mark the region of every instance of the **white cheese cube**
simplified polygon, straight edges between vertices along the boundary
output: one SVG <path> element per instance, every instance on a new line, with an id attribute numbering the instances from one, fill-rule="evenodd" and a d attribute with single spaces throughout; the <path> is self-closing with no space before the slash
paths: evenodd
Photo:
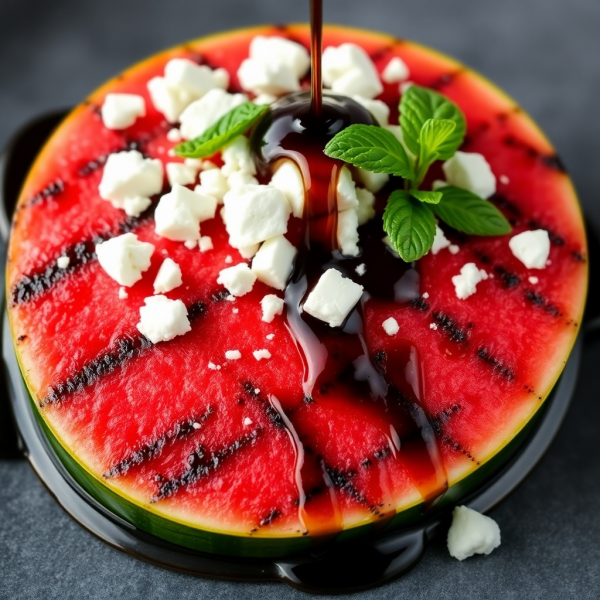
<path id="1" fill-rule="evenodd" d="M 194 190 L 198 193 L 201 193 L 213 196 L 217 199 L 219 203 L 222 203 L 224 195 L 229 191 L 229 186 L 226 177 L 219 168 L 214 169 L 205 170 L 200 173 L 200 185 Z"/>
<path id="2" fill-rule="evenodd" d="M 281 191 L 270 186 L 260 185 L 246 185 L 229 191 L 224 197 L 224 201 L 226 229 L 230 236 L 229 243 L 236 248 L 241 248 L 262 242 L 272 237 L 286 233 L 288 220 L 291 212 L 289 204 L 284 195 Z"/>
<path id="3" fill-rule="evenodd" d="M 476 153 L 472 153 L 457 151 L 453 157 L 443 163 L 443 168 L 448 184 L 457 187 L 468 190 L 483 198 L 488 198 L 494 194 L 496 190 L 496 178 L 492 172 L 489 164 L 483 155 Z"/>
<path id="4" fill-rule="evenodd" d="M 373 98 L 381 93 L 383 89 L 376 68 L 367 54 L 360 46 L 350 43 L 346 43 L 336 47 L 327 47 L 323 53 L 322 62 L 323 83 L 331 88 L 333 92 L 349 96 L 359 95 L 365 98 Z"/>
<path id="5" fill-rule="evenodd" d="M 184 246 L 188 249 L 191 250 L 195 249 L 198 244 L 198 240 L 187 240 L 184 242 Z"/>
<path id="6" fill-rule="evenodd" d="M 264 242 L 254 257 L 252 264 L 252 270 L 260 281 L 278 290 L 284 290 L 288 279 L 293 269 L 293 263 L 298 250 L 282 235 L 279 235 L 269 239 Z"/>
<path id="7" fill-rule="evenodd" d="M 101 108 L 101 115 L 104 126 L 113 130 L 120 130 L 125 129 L 134 124 L 138 117 L 143 117 L 146 113 L 145 101 L 143 97 L 135 94 L 124 94 L 110 93 L 106 95 L 103 105 Z"/>
<path id="8" fill-rule="evenodd" d="M 130 287 L 142 278 L 142 274 L 150 267 L 152 255 L 155 247 L 149 243 L 139 241 L 136 235 L 132 233 L 127 233 L 108 240 L 96 245 L 95 249 L 100 265 L 109 276 L 123 286 Z"/>
<path id="9" fill-rule="evenodd" d="M 250 292 L 257 278 L 255 272 L 254 274 L 245 262 L 240 264 L 221 270 L 218 277 L 217 282 L 225 287 L 233 296 L 240 297 Z"/>
<path id="10" fill-rule="evenodd" d="M 125 287 L 120 287 L 118 293 L 118 297 L 119 299 L 124 300 L 128 298 L 128 292 L 127 292 Z"/>
<path id="11" fill-rule="evenodd" d="M 350 208 L 357 209 L 359 205 L 356 192 L 356 187 L 351 175 L 350 171 L 345 165 L 340 170 L 336 189 L 337 195 L 337 207 L 338 211 L 343 211 Z"/>
<path id="12" fill-rule="evenodd" d="M 147 84 L 147 86 L 153 105 L 157 111 L 161 113 L 169 123 L 175 123 L 179 121 L 180 116 L 184 110 L 194 98 L 187 91 L 175 88 L 169 85 L 164 77 L 153 77 Z"/>
<path id="13" fill-rule="evenodd" d="M 167 132 L 166 136 L 167 140 L 174 143 L 178 143 L 181 142 L 182 138 L 179 129 L 175 128 L 172 128 Z"/>
<path id="14" fill-rule="evenodd" d="M 432 190 L 435 191 L 441 188 L 445 187 L 449 185 L 447 181 L 441 180 L 434 180 L 432 183 Z"/>
<path id="15" fill-rule="evenodd" d="M 363 276 L 366 273 L 367 269 L 365 264 L 364 263 L 360 263 L 355 269 L 355 271 L 359 276 Z"/>
<path id="16" fill-rule="evenodd" d="M 305 194 L 304 181 L 300 170 L 296 164 L 290 160 L 284 160 L 279 165 L 273 175 L 269 185 L 274 187 L 282 191 L 289 203 L 294 217 L 302 219 L 305 199 Z"/>
<path id="17" fill-rule="evenodd" d="M 488 274 L 483 270 L 478 269 L 474 263 L 466 263 L 461 269 L 460 274 L 452 277 L 452 282 L 455 287 L 455 292 L 458 299 L 465 299 L 475 293 L 477 284 L 482 281 L 488 279 Z"/>
<path id="18" fill-rule="evenodd" d="M 197 168 L 181 163 L 174 162 L 166 163 L 166 170 L 168 181 L 171 186 L 178 184 L 183 186 L 195 183 L 198 170 Z"/>
<path id="19" fill-rule="evenodd" d="M 295 73 L 283 64 L 276 62 L 265 63 L 256 59 L 249 58 L 244 60 L 239 67 L 237 74 L 241 87 L 246 90 L 258 95 L 263 93 L 277 95 L 298 91 L 300 87 L 298 79 Z"/>
<path id="20" fill-rule="evenodd" d="M 223 116 L 234 108 L 249 100 L 245 94 L 230 94 L 219 88 L 215 88 L 206 93 L 202 98 L 193 102 L 184 110 L 180 116 L 180 131 L 183 138 L 187 140 L 191 140 L 203 134 L 207 128 L 214 124 Z"/>
<path id="21" fill-rule="evenodd" d="M 186 307 L 181 300 L 171 300 L 162 295 L 149 297 L 144 299 L 145 305 L 140 308 L 140 321 L 137 325 L 137 329 L 154 344 L 163 341 L 167 341 L 191 331 L 191 328 Z"/>
<path id="22" fill-rule="evenodd" d="M 384 330 L 389 336 L 393 336 L 397 334 L 400 328 L 397 322 L 393 317 L 390 317 L 384 321 L 383 320 L 382 326 Z"/>
<path id="23" fill-rule="evenodd" d="M 213 249 L 213 245 L 212 240 L 210 236 L 201 236 L 199 240 L 199 248 L 200 252 L 205 252 L 209 250 Z"/>
<path id="24" fill-rule="evenodd" d="M 528 268 L 543 269 L 546 265 L 550 250 L 550 241 L 548 231 L 540 229 L 538 230 L 525 231 L 512 237 L 509 241 L 509 247 L 514 256 Z"/>
<path id="25" fill-rule="evenodd" d="M 153 286 L 155 294 L 164 293 L 168 292 L 182 285 L 182 274 L 179 265 L 170 258 L 166 258 L 161 265 L 154 281 Z"/>
<path id="26" fill-rule="evenodd" d="M 284 306 L 284 300 L 273 294 L 270 294 L 263 297 L 261 301 L 262 317 L 262 321 L 269 323 L 273 321 L 274 317 L 282 314 Z"/>
<path id="27" fill-rule="evenodd" d="M 386 83 L 390 84 L 397 83 L 408 80 L 410 76 L 410 73 L 408 67 L 402 59 L 398 57 L 394 57 L 388 62 L 381 75 L 382 80 Z"/>
<path id="28" fill-rule="evenodd" d="M 451 244 L 449 240 L 445 236 L 444 232 L 440 227 L 436 225 L 436 230 L 431 252 L 434 256 L 441 250 L 450 246 Z"/>
<path id="29" fill-rule="evenodd" d="M 105 164 L 99 188 L 100 197 L 110 202 L 116 208 L 124 209 L 129 216 L 138 216 L 150 205 L 149 197 L 159 193 L 163 186 L 163 171 L 162 162 L 158 159 L 145 159 L 140 152 L 134 150 L 110 154 Z"/>
<path id="30" fill-rule="evenodd" d="M 366 109 L 375 119 L 376 123 L 383 127 L 388 125 L 390 110 L 388 105 L 382 101 L 361 97 L 363 96 L 355 95 L 352 98 Z"/>
<path id="31" fill-rule="evenodd" d="M 258 185 L 258 180 L 251 174 L 247 172 L 243 171 L 233 171 L 227 178 L 227 182 L 230 189 L 234 189 L 244 185 L 252 184 L 254 185 Z"/>
<path id="32" fill-rule="evenodd" d="M 245 426 L 249 426 L 253 424 L 253 420 L 247 417 L 245 419 L 244 417 L 243 424 Z"/>
<path id="33" fill-rule="evenodd" d="M 61 269 L 67 269 L 70 263 L 70 258 L 67 256 L 62 256 L 57 259 L 56 263 L 58 268 Z"/>
<path id="34" fill-rule="evenodd" d="M 254 257 L 260 248 L 260 244 L 253 244 L 255 245 L 246 246 L 239 248 L 238 251 L 243 259 L 250 259 Z"/>
<path id="35" fill-rule="evenodd" d="M 452 523 L 447 535 L 447 544 L 450 555 L 461 561 L 475 554 L 489 554 L 501 544 L 500 528 L 494 520 L 465 506 L 459 506 L 454 509 Z"/>
<path id="36" fill-rule="evenodd" d="M 356 171 L 357 177 L 367 190 L 375 194 L 381 190 L 385 186 L 389 179 L 389 175 L 384 173 L 374 173 L 357 167 Z"/>
<path id="37" fill-rule="evenodd" d="M 214 217 L 216 210 L 217 202 L 214 197 L 197 193 L 175 183 L 171 192 L 162 196 L 155 210 L 155 232 L 162 237 L 175 241 L 200 240 L 200 222 Z"/>
<path id="38" fill-rule="evenodd" d="M 225 352 L 225 356 L 226 360 L 239 360 L 241 357 L 241 352 L 238 350 L 229 350 Z"/>
<path id="39" fill-rule="evenodd" d="M 356 193 L 358 204 L 357 212 L 358 226 L 363 225 L 373 218 L 376 213 L 374 206 L 375 204 L 375 197 L 373 193 L 366 189 L 356 187 Z"/>
<path id="40" fill-rule="evenodd" d="M 277 100 L 277 96 L 270 94 L 259 94 L 251 101 L 254 103 L 258 105 L 269 105 L 276 101 Z"/>
<path id="41" fill-rule="evenodd" d="M 224 163 L 222 170 L 223 175 L 228 176 L 236 171 L 242 171 L 253 175 L 256 173 L 256 169 L 250 148 L 248 138 L 242 135 L 235 138 L 224 147 L 222 151 L 222 159 Z"/>
<path id="42" fill-rule="evenodd" d="M 260 349 L 262 350 L 253 351 L 253 355 L 256 360 L 259 361 L 263 359 L 267 359 L 271 358 L 271 355 L 269 351 L 265 349 Z"/>
<path id="43" fill-rule="evenodd" d="M 340 326 L 360 299 L 364 288 L 351 280 L 343 277 L 336 269 L 328 269 L 320 278 L 304 303 L 303 310 L 314 317 L 327 323 L 332 327 Z"/>
<path id="44" fill-rule="evenodd" d="M 339 248 L 342 254 L 346 256 L 357 256 L 360 251 L 358 247 L 359 236 L 358 231 L 358 219 L 356 210 L 351 208 L 338 213 L 337 234 L 337 240 Z"/>
<path id="45" fill-rule="evenodd" d="M 165 80 L 170 87 L 187 91 L 194 99 L 200 98 L 212 89 L 219 88 L 227 88 L 229 81 L 224 79 L 221 73 L 215 76 L 215 71 L 204 65 L 199 65 L 188 59 L 180 58 L 176 58 L 169 61 L 165 67 Z"/>
<path id="46" fill-rule="evenodd" d="M 308 71 L 310 64 L 310 57 L 308 52 L 304 46 L 285 38 L 275 36 L 271 37 L 257 36 L 250 42 L 249 55 L 251 59 L 255 59 L 265 64 L 276 63 L 283 64 L 286 68 L 292 71 L 298 79 L 302 78 Z"/>

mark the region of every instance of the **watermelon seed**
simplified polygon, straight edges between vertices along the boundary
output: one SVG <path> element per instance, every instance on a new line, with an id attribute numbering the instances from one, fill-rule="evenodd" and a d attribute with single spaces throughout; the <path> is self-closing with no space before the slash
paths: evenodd
<path id="1" fill-rule="evenodd" d="M 61 179 L 57 179 L 49 184 L 43 189 L 27 201 L 23 207 L 27 207 L 35 205 L 45 200 L 53 198 L 57 196 L 64 191 L 65 187 L 65 183 Z"/>

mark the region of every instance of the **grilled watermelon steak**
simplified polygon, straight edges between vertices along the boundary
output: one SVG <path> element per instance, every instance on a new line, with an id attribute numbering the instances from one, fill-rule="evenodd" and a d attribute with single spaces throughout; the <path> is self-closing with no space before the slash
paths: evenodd
<path id="1" fill-rule="evenodd" d="M 292 315 L 291 295 L 258 280 L 249 292 L 233 298 L 219 281 L 222 269 L 251 261 L 231 245 L 220 213 L 201 222 L 201 236 L 211 238 L 212 250 L 157 235 L 153 208 L 171 186 L 166 178 L 147 209 L 134 217 L 100 197 L 99 188 L 109 155 L 134 150 L 163 163 L 184 162 L 170 151 L 175 145 L 172 127 L 150 99 L 147 82 L 162 75 L 169 60 L 180 57 L 230 73 L 229 93 L 242 93 L 237 73 L 255 36 L 280 36 L 310 47 L 308 26 L 250 28 L 201 39 L 151 57 L 104 85 L 67 116 L 39 155 L 24 185 L 14 218 L 7 271 L 8 310 L 16 353 L 39 420 L 62 463 L 92 496 L 137 527 L 188 548 L 239 556 L 281 556 L 310 547 L 317 539 L 346 538 L 417 522 L 426 511 L 479 485 L 536 415 L 563 369 L 580 326 L 587 283 L 587 250 L 581 213 L 572 184 L 552 146 L 531 120 L 512 100 L 471 70 L 427 48 L 381 34 L 338 27 L 324 27 L 324 48 L 351 42 L 365 49 L 380 74 L 395 56 L 407 64 L 411 82 L 437 90 L 457 104 L 466 116 L 467 130 L 462 152 L 483 154 L 496 178 L 496 191 L 489 200 L 510 220 L 514 231 L 507 236 L 471 237 L 441 225 L 452 246 L 426 255 L 411 267 L 382 244 L 381 212 L 394 181 L 375 194 L 377 215 L 359 228 L 362 255 L 340 261 L 344 275 L 372 293 L 343 328 L 330 327 L 305 313 Z M 182 284 L 163 294 L 186 305 L 189 332 L 154 343 L 139 331 L 140 311 L 166 256 L 180 266 Z M 137 282 L 122 289 L 98 262 L 96 244 L 128 232 L 155 246 L 149 267 Z M 109 92 L 143 96 L 146 112 L 122 129 L 106 128 L 100 110 Z M 547 230 L 551 249 L 544 269 L 529 269 L 510 251 L 509 240 L 521 232 Z M 458 298 L 453 280 L 469 262 L 489 275 L 468 298 Z M 399 83 L 384 83 L 379 98 L 390 107 L 390 123 L 398 123 Z M 287 300 L 283 313 L 264 321 L 260 300 L 273 294 Z M 289 217 L 287 239 L 298 246 L 303 225 L 302 214 Z M 372 394 L 373 380 L 384 375 L 391 392 L 384 398 Z M 320 356 L 323 368 L 309 387 L 306 374 Z M 381 325 L 392 317 L 400 327 L 395 334 Z M 431 178 L 444 179 L 441 163 L 435 165 Z M 361 329 L 351 329 L 360 315 Z M 219 153 L 210 160 L 221 166 Z"/>

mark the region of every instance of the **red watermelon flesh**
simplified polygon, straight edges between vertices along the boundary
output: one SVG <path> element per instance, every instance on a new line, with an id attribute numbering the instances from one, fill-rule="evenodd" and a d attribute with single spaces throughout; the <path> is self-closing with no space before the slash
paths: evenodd
<path id="1" fill-rule="evenodd" d="M 587 252 L 582 219 L 572 185 L 551 145 L 515 103 L 467 68 L 418 45 L 367 32 L 330 27 L 324 30 L 324 47 L 350 41 L 360 44 L 372 57 L 380 72 L 394 55 L 406 61 L 415 84 L 433 87 L 457 103 L 466 115 L 468 130 L 463 150 L 483 153 L 500 182 L 492 200 L 514 224 L 514 233 L 544 227 L 551 236 L 551 262 L 543 271 L 528 271 L 510 252 L 507 238 L 464 237 L 448 229 L 445 234 L 461 248 L 455 256 L 446 250 L 418 261 L 421 300 L 403 305 L 377 299 L 364 304 L 365 346 L 401 390 L 407 379 L 398 372 L 411 364 L 421 377 L 410 407 L 375 402 L 347 370 L 362 351 L 355 338 L 316 325 L 328 350 L 327 368 L 310 398 L 305 398 L 303 361 L 284 317 L 267 324 L 261 320 L 260 298 L 274 291 L 258 281 L 250 293 L 230 303 L 216 279 L 231 255 L 234 264 L 244 260 L 230 245 L 220 217 L 203 223 L 200 230 L 213 239 L 214 250 L 201 253 L 155 235 L 152 210 L 134 220 L 99 197 L 98 188 L 107 154 L 131 147 L 169 163 L 168 125 L 152 106 L 145 85 L 174 56 L 186 57 L 231 72 L 231 91 L 238 91 L 236 72 L 255 35 L 284 35 L 309 47 L 307 26 L 245 30 L 204 39 L 153 57 L 106 84 L 73 112 L 51 138 L 27 178 L 15 216 L 7 273 L 10 322 L 24 377 L 45 422 L 62 445 L 87 472 L 115 492 L 151 513 L 197 528 L 240 536 L 285 538 L 333 532 L 368 523 L 431 498 L 468 475 L 500 451 L 535 414 L 562 370 L 581 321 L 587 278 Z M 135 329 L 143 299 L 153 294 L 152 281 L 165 255 L 181 265 L 184 284 L 166 295 L 183 300 L 191 314 L 192 332 L 153 346 Z M 130 230 L 156 246 L 151 268 L 121 301 L 116 283 L 99 267 L 94 254 L 94 242 Z M 105 130 L 97 110 L 108 92 L 129 92 L 144 96 L 148 114 L 123 132 Z M 493 274 L 468 300 L 457 300 L 451 279 L 469 261 Z M 397 119 L 398 85 L 386 85 L 381 98 L 391 106 L 391 123 Z M 391 316 L 400 324 L 400 336 L 388 337 L 380 324 Z M 55 267 L 56 259 L 66 253 L 72 260 L 64 272 Z M 272 359 L 257 362 L 251 352 L 266 348 Z M 241 350 L 241 360 L 225 361 L 226 350 Z M 377 234 L 366 227 L 360 241 Z"/>

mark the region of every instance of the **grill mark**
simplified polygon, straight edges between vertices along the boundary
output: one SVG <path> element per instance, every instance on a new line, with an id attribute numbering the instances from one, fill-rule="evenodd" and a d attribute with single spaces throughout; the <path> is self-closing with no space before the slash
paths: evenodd
<path id="1" fill-rule="evenodd" d="M 273 426 L 279 429 L 285 429 L 286 427 L 282 417 L 277 410 L 272 407 L 271 404 L 260 397 L 260 391 L 256 393 L 257 387 L 251 381 L 242 382 L 242 387 L 246 393 L 259 402 L 264 412 Z"/>
<path id="2" fill-rule="evenodd" d="M 62 193 L 65 188 L 65 182 L 60 178 L 53 181 L 23 204 L 22 208 L 33 206 L 50 199 L 54 198 Z"/>
<path id="3" fill-rule="evenodd" d="M 476 352 L 476 356 L 486 364 L 492 367 L 493 372 L 498 374 L 511 382 L 515 380 L 516 376 L 514 370 L 506 365 L 499 359 L 490 354 L 489 350 L 484 347 L 480 347 Z"/>
<path id="4" fill-rule="evenodd" d="M 353 471 L 344 471 L 330 466 L 323 462 L 323 466 L 333 486 L 341 491 L 345 492 L 353 499 L 359 503 L 364 505 L 368 505 L 368 502 L 364 495 L 354 486 L 350 480 L 356 473 Z"/>
<path id="5" fill-rule="evenodd" d="M 394 42 L 384 46 L 377 50 L 376 50 L 369 55 L 370 59 L 374 62 L 380 61 L 387 55 L 395 50 L 399 46 L 403 45 L 404 41 L 399 39 L 395 39 Z"/>
<path id="6" fill-rule="evenodd" d="M 50 387 L 46 395 L 39 403 L 40 407 L 61 402 L 74 393 L 92 385 L 101 378 L 111 373 L 128 361 L 141 355 L 154 346 L 142 333 L 137 335 L 127 335 L 117 339 L 111 350 L 98 356 L 85 365 L 81 370 L 55 385 Z M 191 323 L 205 312 L 205 305 L 201 302 L 196 302 L 188 307 L 188 315 Z"/>
<path id="7" fill-rule="evenodd" d="M 433 314 L 434 321 L 441 327 L 443 331 L 450 340 L 459 343 L 466 343 L 468 339 L 468 333 L 459 327 L 457 323 L 449 316 L 444 313 L 438 311 Z"/>
<path id="8" fill-rule="evenodd" d="M 497 207 L 502 209 L 507 212 L 511 213 L 515 217 L 520 217 L 522 213 L 521 212 L 517 205 L 516 205 L 510 201 L 504 196 L 496 192 L 490 197 L 490 201 L 492 201 Z"/>
<path id="9" fill-rule="evenodd" d="M 178 476 L 170 479 L 161 478 L 156 482 L 159 484 L 157 493 L 151 500 L 153 503 L 173 495 L 183 488 L 193 484 L 215 471 L 222 465 L 224 461 L 233 457 L 243 448 L 253 443 L 259 436 L 263 430 L 258 428 L 253 431 L 240 437 L 231 444 L 216 451 L 208 453 L 201 445 L 197 447 L 195 452 L 188 457 L 188 468 Z"/>
<path id="10" fill-rule="evenodd" d="M 188 437 L 200 429 L 202 424 L 215 412 L 212 406 L 208 406 L 204 414 L 197 416 L 193 416 L 183 421 L 177 422 L 171 429 L 154 440 L 144 443 L 137 450 L 133 452 L 106 471 L 102 477 L 109 478 L 127 473 L 129 469 L 135 467 L 160 455 L 165 446 L 174 444 L 177 441 Z"/>
<path id="11" fill-rule="evenodd" d="M 527 221 L 527 226 L 536 229 L 544 229 L 548 234 L 550 240 L 554 245 L 559 246 L 565 246 L 565 240 L 560 236 L 550 229 L 545 227 L 536 220 L 531 219 Z"/>
<path id="12" fill-rule="evenodd" d="M 577 251 L 573 251 L 571 254 L 572 258 L 577 262 L 584 263 L 586 262 L 586 259 L 581 252 Z"/>
<path id="13" fill-rule="evenodd" d="M 548 301 L 539 293 L 530 289 L 525 291 L 524 295 L 525 299 L 538 308 L 542 309 L 549 314 L 555 317 L 563 316 L 559 309 Z"/>
<path id="14" fill-rule="evenodd" d="M 426 312 L 429 310 L 430 306 L 425 300 L 422 296 L 420 296 L 416 298 L 411 302 L 411 306 L 417 310 L 422 312 Z"/>
<path id="15" fill-rule="evenodd" d="M 259 524 L 261 527 L 271 525 L 275 520 L 281 516 L 281 511 L 277 509 L 272 509 L 267 516 L 266 516 L 260 520 Z"/>
<path id="16" fill-rule="evenodd" d="M 557 154 L 549 155 L 544 155 L 531 146 L 511 135 L 507 135 L 503 140 L 503 143 L 507 146 L 523 151 L 531 158 L 539 161 L 544 165 L 551 169 L 563 173 L 567 173 L 566 168 Z"/>
<path id="17" fill-rule="evenodd" d="M 459 68 L 454 71 L 445 74 L 441 76 L 433 81 L 427 86 L 433 89 L 438 90 L 447 85 L 453 82 L 457 77 L 466 72 L 466 68 Z"/>
<path id="18" fill-rule="evenodd" d="M 445 409 L 435 417 L 431 417 L 430 419 L 435 435 L 444 443 L 456 451 L 461 453 L 467 457 L 470 460 L 478 465 L 479 463 L 471 453 L 465 447 L 444 431 L 444 427 L 449 420 L 462 409 L 461 405 L 457 404 Z"/>
<path id="19" fill-rule="evenodd" d="M 96 260 L 95 245 L 116 236 L 132 231 L 154 215 L 154 204 L 138 217 L 128 217 L 117 225 L 117 232 L 107 232 L 95 235 L 91 238 L 68 246 L 60 251 L 59 256 L 66 256 L 70 258 L 69 265 L 66 269 L 60 269 L 56 263 L 56 259 L 42 271 L 23 275 L 19 281 L 13 286 L 10 293 L 11 301 L 11 307 L 25 303 L 48 291 L 63 279 L 72 274 L 82 266 Z"/>
<path id="20" fill-rule="evenodd" d="M 503 283 L 506 288 L 511 289 L 517 287 L 521 282 L 521 278 L 514 273 L 510 272 L 500 265 L 494 266 L 494 272 L 499 276 Z"/>

